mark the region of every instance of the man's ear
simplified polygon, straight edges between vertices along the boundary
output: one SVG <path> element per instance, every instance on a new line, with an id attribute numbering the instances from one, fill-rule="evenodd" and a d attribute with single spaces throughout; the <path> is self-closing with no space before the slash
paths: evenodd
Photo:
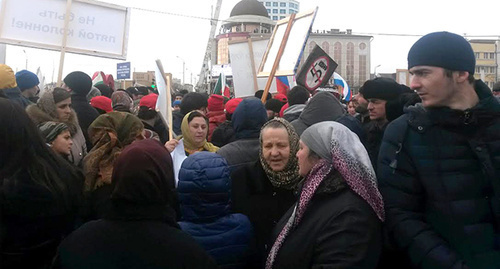
<path id="1" fill-rule="evenodd" d="M 457 75 L 456 79 L 458 83 L 463 83 L 468 81 L 469 73 L 468 71 L 456 71 Z"/>

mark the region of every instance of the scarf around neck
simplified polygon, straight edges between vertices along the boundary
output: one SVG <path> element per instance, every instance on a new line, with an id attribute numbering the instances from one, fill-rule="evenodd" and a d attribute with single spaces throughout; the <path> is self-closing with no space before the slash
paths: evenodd
<path id="1" fill-rule="evenodd" d="M 259 156 L 260 162 L 269 180 L 274 187 L 279 188 L 290 190 L 296 187 L 297 184 L 301 181 L 302 177 L 300 177 L 299 172 L 298 160 L 297 159 L 296 154 L 299 148 L 299 138 L 293 127 L 289 122 L 282 118 L 275 118 L 265 123 L 261 129 L 260 140 Z M 282 125 L 287 131 L 290 148 L 290 153 L 288 161 L 283 170 L 278 172 L 272 170 L 270 166 L 264 158 L 262 151 L 262 147 L 263 143 L 262 138 L 262 131 L 268 126 L 274 123 L 278 123 Z"/>
<path id="2" fill-rule="evenodd" d="M 328 176 L 333 169 L 337 170 L 350 188 L 370 205 L 380 220 L 384 222 L 385 214 L 383 200 L 378 188 L 375 173 L 371 164 L 366 150 L 359 140 L 359 138 L 346 127 L 336 122 L 323 122 L 312 125 L 304 132 L 301 137 L 302 142 L 312 151 L 319 155 L 321 159 L 311 170 L 306 177 L 299 199 L 292 214 L 276 239 L 266 260 L 266 269 L 271 269 L 279 250 L 290 232 L 299 224 L 306 211 L 311 200 L 320 185 Z"/>

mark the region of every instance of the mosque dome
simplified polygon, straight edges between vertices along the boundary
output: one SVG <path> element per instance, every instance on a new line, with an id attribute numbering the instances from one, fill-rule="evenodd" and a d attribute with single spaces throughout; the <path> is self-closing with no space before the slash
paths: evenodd
<path id="1" fill-rule="evenodd" d="M 243 0 L 241 1 L 235 5 L 230 14 L 230 17 L 238 16 L 243 15 L 252 15 L 256 16 L 269 17 L 267 10 L 262 3 L 261 3 L 256 0 Z"/>

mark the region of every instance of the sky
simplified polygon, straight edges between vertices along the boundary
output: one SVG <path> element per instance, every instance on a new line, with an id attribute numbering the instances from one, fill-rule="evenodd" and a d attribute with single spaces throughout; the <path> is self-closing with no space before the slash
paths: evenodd
<path id="1" fill-rule="evenodd" d="M 306 11 L 318 7 L 318 13 L 312 30 L 352 29 L 353 33 L 373 36 L 371 43 L 371 73 L 377 67 L 377 73 L 393 73 L 398 69 L 405 69 L 407 54 L 412 44 L 422 35 L 437 31 L 449 31 L 472 38 L 500 39 L 500 30 L 497 13 L 500 8 L 500 0 L 479 0 L 472 2 L 464 2 L 448 0 L 423 0 L 417 1 L 383 0 L 374 1 L 364 0 L 346 0 L 342 1 L 324 0 L 300 0 L 300 11 Z M 195 82 L 200 71 L 209 35 L 210 27 L 209 19 L 217 0 L 184 0 L 180 1 L 168 0 L 104 0 L 102 1 L 131 8 L 130 30 L 127 46 L 127 61 L 131 62 L 132 71 L 144 72 L 155 69 L 155 60 L 160 58 L 166 72 L 172 73 L 175 78 L 183 79 L 183 63 L 185 63 L 185 83 Z M 39 66 L 48 81 L 57 80 L 60 53 L 54 51 L 7 45 L 6 62 L 14 71 L 25 69 L 27 61 L 28 70 L 35 72 Z M 62 76 L 78 69 L 91 75 L 98 70 L 116 77 L 116 64 L 125 61 L 67 53 Z M 241 0 L 223 0 L 219 20 L 228 18 L 232 8 Z"/>

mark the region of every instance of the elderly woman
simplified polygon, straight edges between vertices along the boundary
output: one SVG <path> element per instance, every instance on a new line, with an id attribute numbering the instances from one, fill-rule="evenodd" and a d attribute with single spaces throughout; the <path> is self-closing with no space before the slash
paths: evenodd
<path id="1" fill-rule="evenodd" d="M 181 166 L 184 160 L 190 155 L 201 151 L 216 152 L 219 148 L 208 142 L 207 143 L 208 128 L 209 122 L 206 116 L 198 111 L 192 111 L 184 116 L 181 126 L 182 136 L 178 137 L 178 139 L 172 139 L 165 144 L 165 146 L 171 154 L 173 161 L 176 186 L 178 182 L 178 177 Z"/>
<path id="2" fill-rule="evenodd" d="M 83 159 L 87 153 L 86 140 L 78 122 L 77 116 L 75 112 L 72 108 L 72 104 L 71 93 L 64 89 L 55 87 L 53 90 L 44 92 L 37 104 L 30 105 L 25 109 L 31 119 L 37 126 L 49 121 L 63 123 L 68 126 L 73 143 L 68 159 L 75 165 L 81 167 Z"/>
<path id="3" fill-rule="evenodd" d="M 276 118 L 269 121 L 261 127 L 259 160 L 253 164 L 244 166 L 236 170 L 232 175 L 232 192 L 233 212 L 242 213 L 248 216 L 254 227 L 259 256 L 259 260 L 263 263 L 267 249 L 267 244 L 273 228 L 281 217 L 296 200 L 294 193 L 301 178 L 299 174 L 296 155 L 299 148 L 299 138 L 289 122 L 281 118 Z"/>
<path id="4" fill-rule="evenodd" d="M 301 135 L 300 148 L 297 154 L 299 165 L 299 173 L 305 177 L 299 199 L 280 220 L 273 233 L 273 244 L 266 261 L 266 268 L 375 268 L 380 254 L 381 246 L 381 223 L 384 219 L 383 201 L 376 184 L 376 177 L 367 153 L 357 136 L 342 124 L 334 122 L 322 122 L 311 126 Z"/>
<path id="5" fill-rule="evenodd" d="M 85 184 L 85 191 L 89 199 L 90 212 L 88 218 L 95 219 L 102 217 L 109 208 L 109 196 L 112 190 L 111 183 L 111 179 L 113 171 L 113 166 L 116 159 L 124 149 L 134 141 L 143 139 L 143 125 L 139 118 L 129 113 L 123 112 L 111 112 L 99 116 L 90 126 L 88 131 L 91 141 L 94 146 L 84 160 Z"/>

